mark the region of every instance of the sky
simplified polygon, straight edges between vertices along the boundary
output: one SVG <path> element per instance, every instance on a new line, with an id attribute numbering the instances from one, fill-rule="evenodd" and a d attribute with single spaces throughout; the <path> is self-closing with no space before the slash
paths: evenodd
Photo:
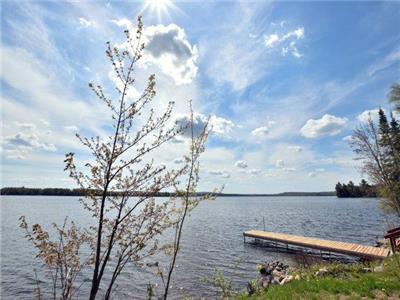
<path id="1" fill-rule="evenodd" d="M 290 191 L 331 191 L 337 182 L 360 181 L 363 175 L 348 142 L 353 130 L 370 116 L 376 118 L 378 107 L 391 111 L 387 98 L 390 86 L 400 79 L 400 2 L 284 2 L 178 1 L 161 0 L 133 2 L 6 1 L 1 1 L 1 138 L 0 143 L 2 186 L 51 187 L 76 187 L 64 171 L 64 154 L 73 151 L 81 163 L 91 158 L 75 137 L 76 132 L 85 136 L 110 135 L 110 116 L 106 108 L 89 90 L 88 82 L 110 86 L 115 82 L 105 52 L 106 40 L 115 46 L 124 42 L 124 29 L 134 28 L 138 14 L 143 16 L 146 46 L 142 63 L 135 69 L 139 87 L 151 73 L 156 73 L 157 91 L 153 107 L 162 108 L 172 99 L 176 104 L 173 117 L 177 119 L 187 117 L 189 100 L 193 101 L 196 125 L 202 125 L 209 116 L 213 129 L 202 157 L 199 190 L 204 191 L 223 186 L 226 193 L 272 193 Z M 181 157 L 188 149 L 184 138 L 178 143 L 169 143 L 157 156 L 158 161 L 172 168 L 181 163 Z"/>

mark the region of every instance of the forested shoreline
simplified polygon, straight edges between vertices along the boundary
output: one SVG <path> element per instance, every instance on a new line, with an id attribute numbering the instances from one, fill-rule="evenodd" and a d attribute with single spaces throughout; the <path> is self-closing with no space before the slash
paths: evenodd
<path id="1" fill-rule="evenodd" d="M 15 187 L 5 187 L 0 190 L 0 195 L 31 196 L 87 196 L 87 191 L 80 189 L 56 188 L 37 188 Z M 283 196 L 335 196 L 335 191 L 328 191 L 326 192 L 287 192 L 272 194 L 249 194 L 227 193 L 213 193 L 213 195 L 220 197 L 260 197 Z M 175 196 L 175 193 L 167 192 L 160 192 L 155 194 L 152 196 L 159 197 L 166 197 Z M 100 191 L 92 190 L 90 192 L 95 195 L 101 195 Z M 135 192 L 137 193 L 132 193 L 132 196 L 143 196 L 143 193 Z M 120 194 L 117 192 L 111 192 L 110 195 L 114 195 L 118 196 Z M 206 192 L 200 192 L 195 195 L 211 194 Z"/>
<path id="2" fill-rule="evenodd" d="M 335 187 L 336 195 L 339 198 L 353 198 L 370 197 L 368 198 L 374 197 L 378 197 L 378 190 L 376 186 L 368 184 L 363 178 L 359 185 L 355 185 L 351 180 L 348 184 L 338 182 Z"/>

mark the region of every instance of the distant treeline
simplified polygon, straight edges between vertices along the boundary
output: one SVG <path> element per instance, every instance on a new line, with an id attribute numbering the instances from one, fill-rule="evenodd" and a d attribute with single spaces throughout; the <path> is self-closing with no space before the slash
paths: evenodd
<path id="1" fill-rule="evenodd" d="M 86 196 L 89 192 L 93 195 L 101 195 L 101 191 L 99 190 L 70 189 L 64 188 L 37 188 L 15 187 L 6 187 L 1 189 L 1 195 L 21 195 L 40 196 L 38 195 L 47 196 Z M 164 192 L 160 192 L 153 196 L 165 197 L 170 196 L 172 193 Z M 107 194 L 117 196 L 122 194 L 118 192 L 110 192 Z M 132 196 L 138 196 L 145 194 L 138 192 L 131 195 Z"/>
<path id="2" fill-rule="evenodd" d="M 81 189 L 53 188 L 37 188 L 15 187 L 6 187 L 1 189 L 1 195 L 10 195 L 47 196 L 86 196 L 88 191 Z M 286 196 L 334 196 L 336 192 L 283 192 L 285 193 L 273 194 L 248 194 L 226 193 L 218 193 L 212 194 L 221 197 L 257 197 Z M 174 196 L 176 193 L 164 192 L 160 192 L 152 196 L 161 197 L 165 197 Z M 90 193 L 94 195 L 99 195 L 102 193 L 100 191 L 90 190 Z M 131 196 L 142 196 L 145 194 L 138 192 L 131 194 Z M 211 194 L 206 192 L 200 192 L 195 194 L 198 195 Z M 108 194 L 117 196 L 121 193 L 115 192 Z"/>
<path id="3" fill-rule="evenodd" d="M 342 183 L 337 183 L 335 188 L 337 197 L 341 198 L 356 197 L 377 197 L 378 195 L 377 189 L 376 186 L 370 185 L 368 184 L 366 180 L 363 179 L 360 183 L 359 185 L 355 185 L 351 180 L 348 184 Z"/>

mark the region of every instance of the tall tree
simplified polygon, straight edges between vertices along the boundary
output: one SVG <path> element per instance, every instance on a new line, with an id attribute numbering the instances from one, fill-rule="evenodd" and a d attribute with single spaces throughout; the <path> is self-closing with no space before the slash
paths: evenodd
<path id="1" fill-rule="evenodd" d="M 89 258 L 89 264 L 93 267 L 89 299 L 94 300 L 102 289 L 101 298 L 110 299 L 118 278 L 123 270 L 129 265 L 141 264 L 142 260 L 165 248 L 160 244 L 159 237 L 167 229 L 179 225 L 181 233 L 184 219 L 180 212 L 185 209 L 190 201 L 179 204 L 174 197 L 163 201 L 155 201 L 154 196 L 163 190 L 169 189 L 174 190 L 188 175 L 187 191 L 191 194 L 195 192 L 198 170 L 198 159 L 203 150 L 208 131 L 205 126 L 200 136 L 192 136 L 188 158 L 179 169 L 169 169 L 155 159 L 162 147 L 189 127 L 193 129 L 193 124 L 188 123 L 187 126 L 179 127 L 172 121 L 173 102 L 169 102 L 162 113 L 157 114 L 151 105 L 156 94 L 155 87 L 156 83 L 154 74 L 149 76 L 147 86 L 138 98 L 132 97 L 135 82 L 134 67 L 141 58 L 144 47 L 142 42 L 143 24 L 139 16 L 136 32 L 125 31 L 126 43 L 119 47 L 113 46 L 108 41 L 106 53 L 111 63 L 114 74 L 118 81 L 115 87 L 115 93 L 107 92 L 99 85 L 90 83 L 89 86 L 98 98 L 106 104 L 111 114 L 112 134 L 104 137 L 84 137 L 77 135 L 82 144 L 87 147 L 93 159 L 85 165 L 86 169 L 80 171 L 75 163 L 74 153 L 66 154 L 65 169 L 87 196 L 80 201 L 93 218 L 93 225 L 81 234 L 75 233 L 79 230 L 75 226 L 72 236 L 65 235 L 73 240 L 75 235 L 82 242 L 75 247 L 80 248 L 82 243 L 86 243 L 92 251 Z M 38 249 L 52 250 L 43 254 L 42 258 L 51 262 L 54 257 L 65 257 L 62 252 L 70 251 L 63 246 L 63 238 L 57 244 L 49 239 L 49 234 L 34 224 L 33 240 Z M 29 232 L 27 222 L 22 217 L 21 226 Z M 74 295 L 70 292 L 69 296 L 61 299 L 68 299 Z M 58 270 L 55 274 L 57 283 Z M 80 250 L 73 248 L 74 253 Z M 72 286 L 69 291 L 74 291 Z"/>
<path id="2" fill-rule="evenodd" d="M 398 83 L 396 83 L 392 85 L 391 88 L 389 95 L 389 101 L 395 105 L 395 109 L 399 112 L 400 112 L 400 84 Z"/>
<path id="3" fill-rule="evenodd" d="M 399 132 L 399 127 L 397 122 L 393 116 L 390 125 L 384 112 L 381 108 L 379 111 L 379 125 L 373 123 L 371 116 L 366 124 L 360 124 L 358 128 L 354 131 L 352 138 L 351 145 L 358 157 L 357 158 L 362 161 L 362 169 L 378 187 L 382 198 L 382 203 L 384 208 L 396 213 L 400 218 L 400 174 L 399 170 L 400 160 L 400 154 L 398 146 Z"/>

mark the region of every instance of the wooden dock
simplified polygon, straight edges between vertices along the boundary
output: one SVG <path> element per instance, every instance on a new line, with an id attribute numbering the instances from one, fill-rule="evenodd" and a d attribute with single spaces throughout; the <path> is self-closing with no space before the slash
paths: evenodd
<path id="1" fill-rule="evenodd" d="M 308 248 L 316 249 L 329 252 L 361 257 L 369 259 L 382 259 L 388 257 L 391 252 L 387 249 L 350 243 L 313 238 L 279 233 L 251 230 L 243 233 L 245 242 L 246 237 L 252 237 L 252 238 L 281 243 L 288 245 L 293 245 Z"/>

